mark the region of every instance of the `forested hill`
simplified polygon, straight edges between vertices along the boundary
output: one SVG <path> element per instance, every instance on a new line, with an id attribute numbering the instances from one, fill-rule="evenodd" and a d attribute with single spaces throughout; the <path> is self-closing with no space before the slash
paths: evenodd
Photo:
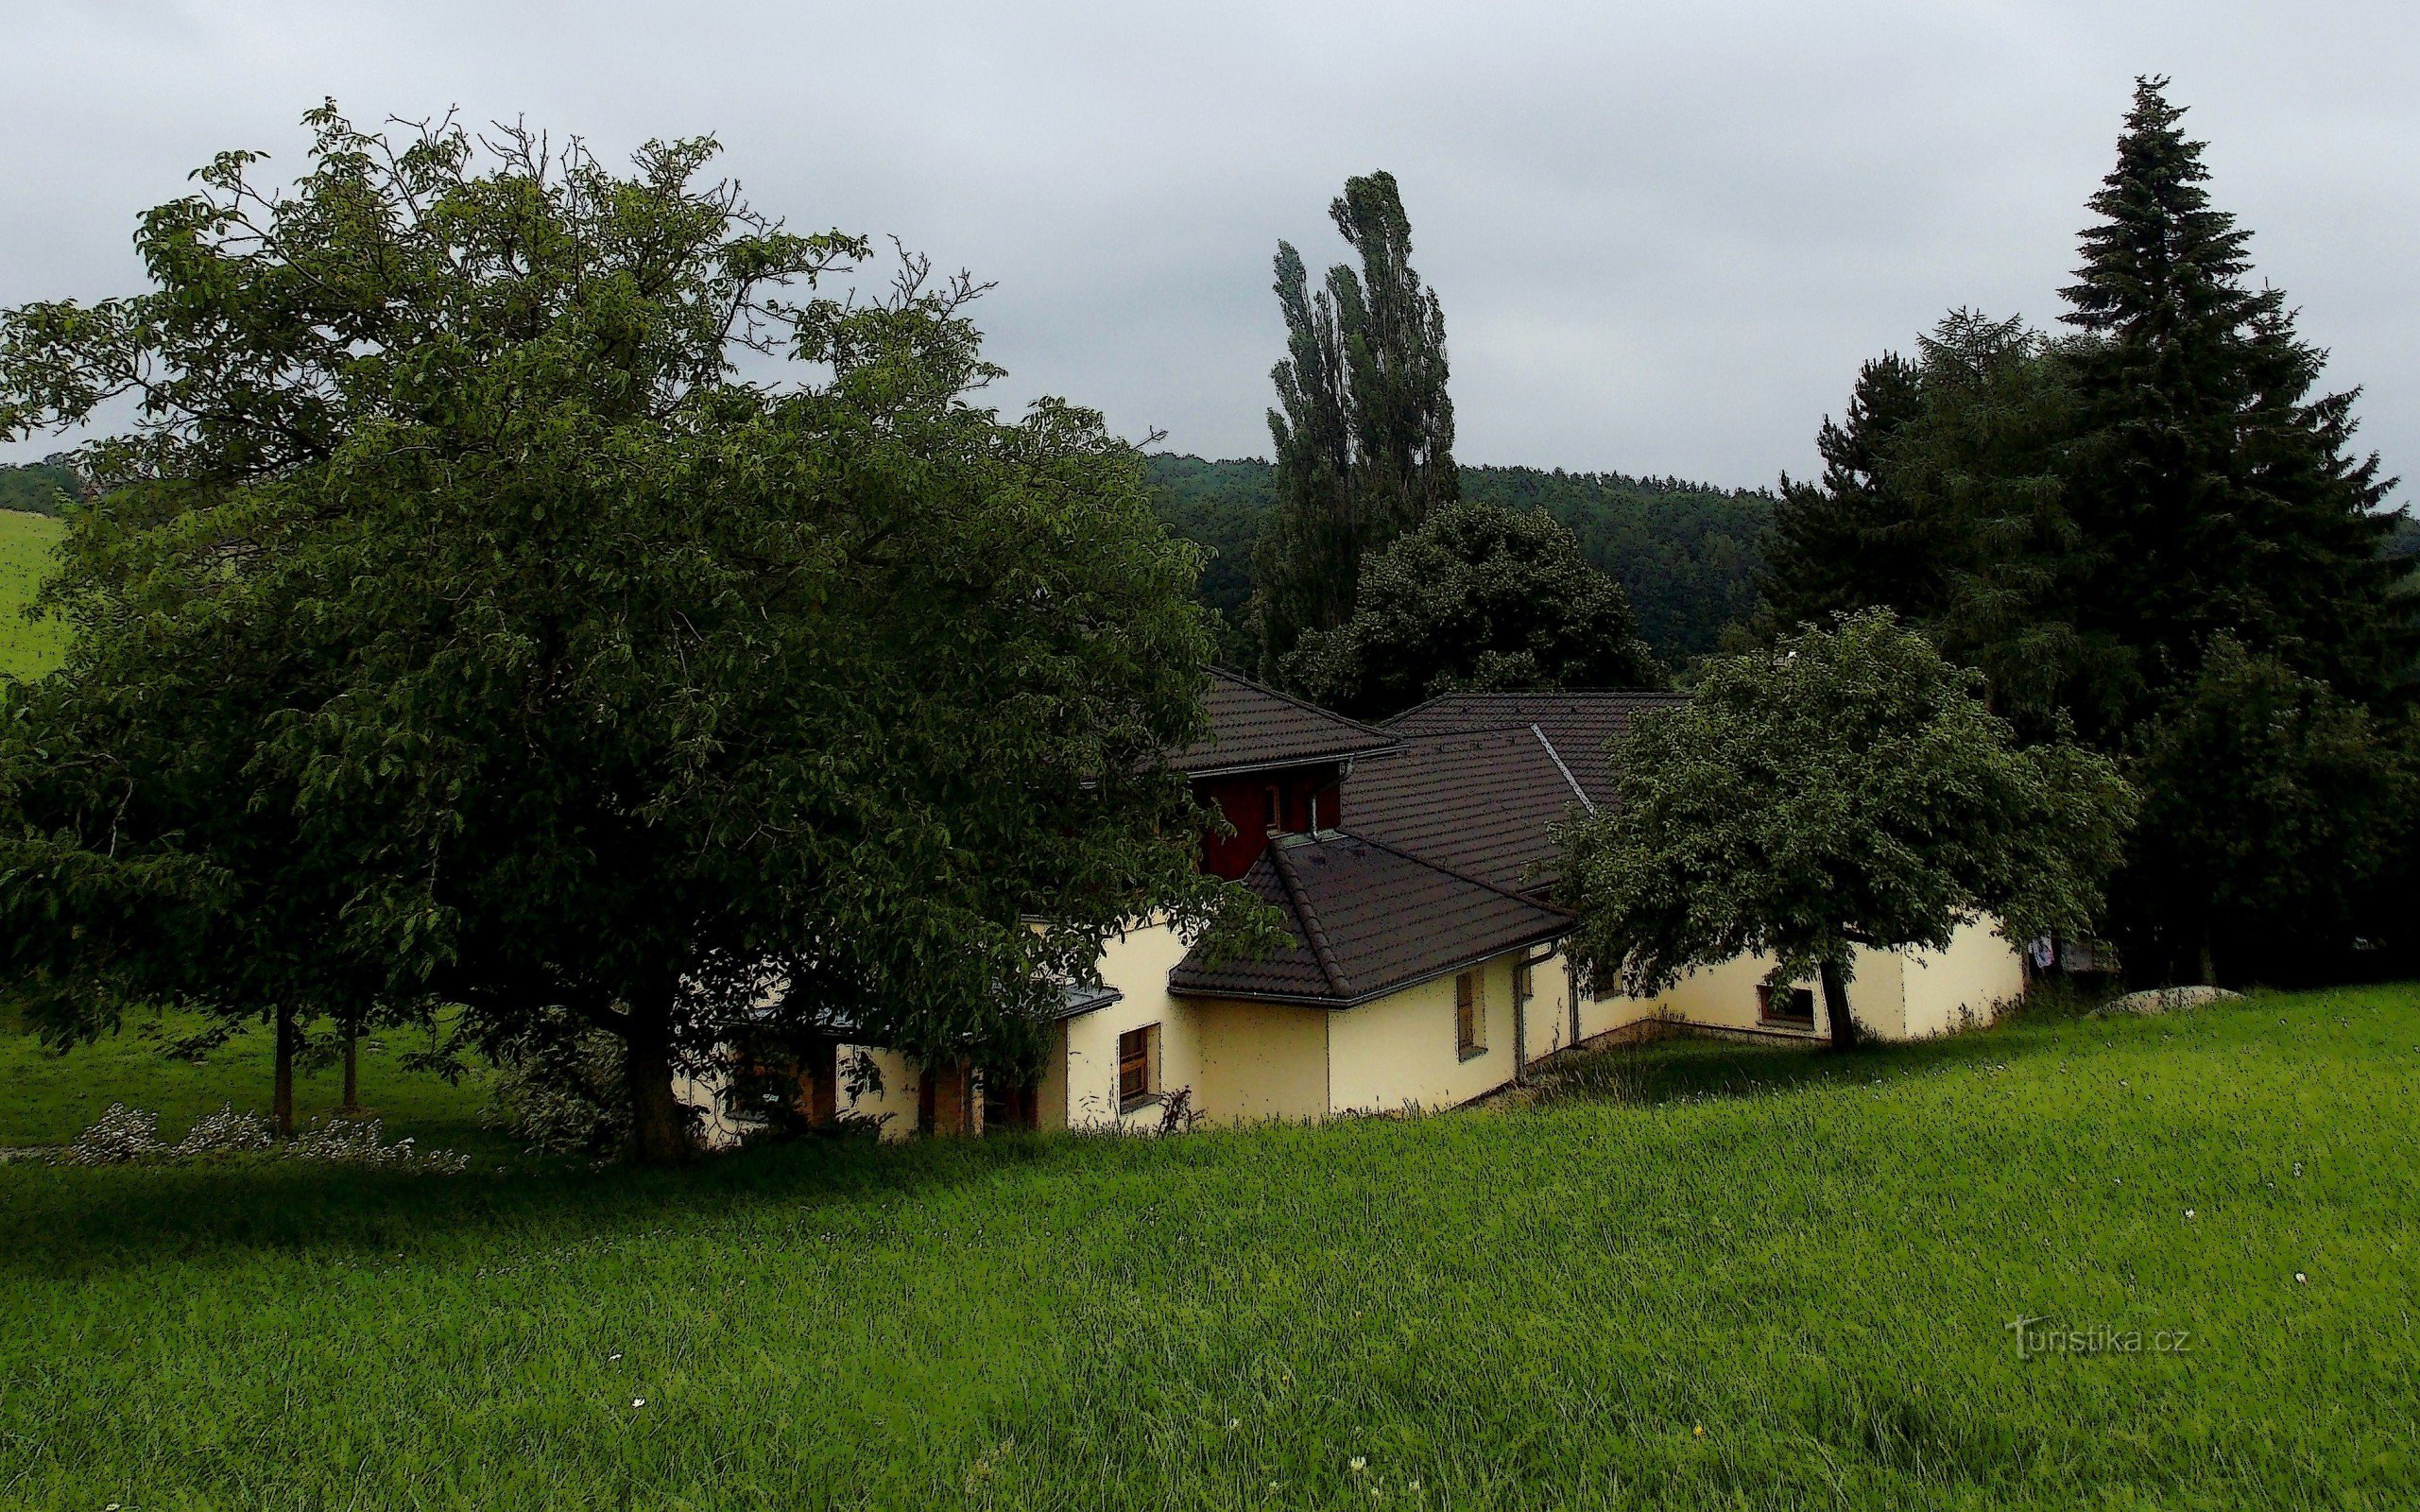
<path id="1" fill-rule="evenodd" d="M 1774 498 L 1766 491 L 1727 490 L 1676 480 L 1512 467 L 1465 466 L 1460 472 L 1464 497 L 1518 508 L 1543 507 L 1576 533 L 1589 560 L 1622 582 L 1639 617 L 1641 634 L 1669 663 L 1711 648 L 1725 624 L 1746 615 L 1755 598 L 1753 576 Z M 1190 455 L 1160 454 L 1146 457 L 1148 472 L 1159 490 L 1160 513 L 1176 532 L 1216 552 L 1202 580 L 1203 600 L 1238 625 L 1250 592 L 1250 556 L 1260 518 L 1274 503 L 1271 464 L 1258 459 L 1208 461 Z"/>
<path id="2" fill-rule="evenodd" d="M 81 482 L 64 455 L 55 455 L 41 462 L 12 466 L 0 463 L 0 509 L 52 515 L 57 514 L 62 504 L 77 495 Z"/>

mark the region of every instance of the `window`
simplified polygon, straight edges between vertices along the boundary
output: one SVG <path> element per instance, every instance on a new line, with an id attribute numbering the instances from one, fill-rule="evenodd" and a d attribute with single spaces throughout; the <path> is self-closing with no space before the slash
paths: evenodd
<path id="1" fill-rule="evenodd" d="M 1462 1058 L 1467 1059 L 1485 1053 L 1484 1029 L 1484 1001 L 1481 990 L 1481 973 L 1475 971 L 1461 973 L 1455 981 L 1455 1015 L 1457 1048 Z"/>
<path id="2" fill-rule="evenodd" d="M 1811 1027 L 1814 1020 L 1814 995 L 1811 988 L 1759 986 L 1758 989 L 1759 1002 L 1759 1018 L 1766 1022 L 1802 1027 Z"/>
<path id="3" fill-rule="evenodd" d="M 1273 832 L 1282 829 L 1282 813 L 1280 790 L 1274 784 L 1264 789 L 1264 815 L 1265 828 Z"/>
<path id="4" fill-rule="evenodd" d="M 1149 1101 L 1159 1092 L 1159 1025 L 1152 1024 L 1121 1034 L 1119 1038 L 1119 1099 L 1122 1112 Z"/>

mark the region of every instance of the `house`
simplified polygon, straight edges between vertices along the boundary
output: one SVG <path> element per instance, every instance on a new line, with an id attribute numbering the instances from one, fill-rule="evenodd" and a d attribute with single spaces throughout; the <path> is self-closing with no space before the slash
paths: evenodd
<path id="1" fill-rule="evenodd" d="M 1141 919 L 1103 952 L 1098 984 L 1067 988 L 1041 1077 L 1032 1088 L 987 1089 L 960 1067 L 921 1068 L 881 1047 L 839 1047 L 879 1067 L 881 1090 L 842 1091 L 830 1065 L 810 1069 L 814 1107 L 885 1119 L 885 1133 L 975 1131 L 989 1125 L 1154 1129 L 1174 1122 L 1295 1120 L 1458 1106 L 1519 1082 L 1538 1060 L 1577 1044 L 1681 1026 L 1779 1040 L 1821 1040 L 1811 983 L 1767 990 L 1768 962 L 1745 957 L 1696 974 L 1652 1000 L 1585 991 L 1559 948 L 1573 920 L 1553 905 L 1555 822 L 1612 800 L 1608 743 L 1637 716 L 1684 696 L 1648 693 L 1467 694 L 1432 700 L 1380 727 L 1358 722 L 1226 673 L 1214 673 L 1207 705 L 1212 738 L 1172 758 L 1201 800 L 1224 812 L 1235 833 L 1205 844 L 1203 868 L 1248 888 L 1283 917 L 1293 943 L 1268 958 L 1213 963 L 1164 920 Z M 1982 1018 L 2023 988 L 2018 952 L 1979 926 L 1943 952 L 1861 952 L 1850 994 L 1862 1024 L 1885 1039 L 1936 1034 Z"/>

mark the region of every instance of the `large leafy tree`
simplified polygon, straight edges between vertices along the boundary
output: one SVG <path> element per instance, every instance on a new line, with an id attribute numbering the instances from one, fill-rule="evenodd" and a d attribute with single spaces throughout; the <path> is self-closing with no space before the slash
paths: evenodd
<path id="1" fill-rule="evenodd" d="M 2360 698 L 2382 693 L 2410 662 L 2411 606 L 2393 601 L 2393 586 L 2410 568 L 2381 556 L 2394 518 L 2377 508 L 2389 487 L 2375 457 L 2352 453 L 2356 391 L 2316 392 L 2326 354 L 2299 338 L 2282 290 L 2249 286 L 2248 232 L 2210 202 L 2202 144 L 2185 137 L 2162 78 L 2139 80 L 2115 167 L 2089 203 L 2099 220 L 2082 233 L 2083 259 L 2065 319 L 2088 337 L 2072 349 L 2081 421 L 2069 500 L 2085 560 L 2074 600 L 2081 627 L 2114 645 L 2108 698 L 2076 711 L 2085 729 L 2111 739 L 2194 679 L 2204 656 L 2222 634 Z"/>
<path id="2" fill-rule="evenodd" d="M 1038 1054 L 1060 979 L 1089 971 L 1103 936 L 1146 909 L 1206 921 L 1227 898 L 1192 868 L 1196 814 L 1159 753 L 1196 734 L 1207 633 L 1187 595 L 1197 560 L 1153 522 L 1135 456 L 1090 413 L 1049 401 L 1008 421 L 972 401 L 992 374 L 961 306 L 978 290 L 911 265 L 886 297 L 834 301 L 815 288 L 867 255 L 857 237 L 788 232 L 705 177 L 712 143 L 650 144 L 626 175 L 518 131 L 483 145 L 447 123 L 390 141 L 356 130 L 331 107 L 316 112 L 310 169 L 289 193 L 265 191 L 247 154 L 221 156 L 191 197 L 150 212 L 138 237 L 154 288 L 131 299 L 13 310 L 0 326 L 0 432 L 82 421 L 130 394 L 138 421 L 79 457 L 101 494 L 74 516 L 57 603 L 77 634 L 59 674 L 0 694 L 0 970 L 41 991 L 54 1038 L 94 1033 L 136 995 L 246 1013 L 265 1003 L 455 1001 L 471 1034 L 499 1042 L 553 1023 L 609 1032 L 623 1045 L 638 1153 L 671 1161 L 687 1150 L 671 1077 L 744 1022 L 815 1021 L 931 1057 L 1021 1069 Z M 740 382 L 733 355 L 746 347 L 801 360 L 787 382 Z"/>
<path id="3" fill-rule="evenodd" d="M 1310 290 L 1304 262 L 1291 243 L 1279 244 L 1276 287 L 1288 333 L 1288 355 L 1272 369 L 1279 404 L 1268 413 L 1276 457 L 1276 506 L 1255 543 L 1254 576 L 1264 671 L 1276 677 L 1302 633 L 1339 626 L 1354 610 L 1362 558 L 1418 524 L 1434 507 L 1459 497 L 1442 307 L 1412 266 L 1410 226 L 1393 176 L 1382 172 L 1348 180 L 1330 213 L 1361 266 L 1334 265 L 1318 291 Z"/>
<path id="4" fill-rule="evenodd" d="M 2145 794 L 2142 832 L 2117 884 L 2128 955 L 2146 972 L 2205 980 L 2291 977 L 2310 970 L 2308 941 L 2409 936 L 2411 893 L 2390 891 L 2420 832 L 2420 731 L 2411 712 L 2384 720 L 2314 679 L 2242 648 L 2230 638 L 2217 643 L 2193 683 L 2168 707 L 2140 742 L 2131 771 Z"/>
<path id="5" fill-rule="evenodd" d="M 1687 704 L 1640 715 L 1616 749 L 1617 799 L 1563 831 L 1562 899 L 1580 918 L 1570 948 L 1592 979 L 1641 996 L 1661 990 L 1689 971 L 1756 951 L 1773 955 L 1776 981 L 1820 976 L 1833 1041 L 1845 1047 L 1857 1034 L 1845 993 L 1856 948 L 1946 947 L 1958 927 L 1988 919 L 2013 940 L 2081 926 L 2094 915 L 2136 800 L 2108 758 L 2064 742 L 2025 747 L 1980 701 L 1977 675 L 1946 662 L 1925 637 L 1877 609 L 1785 637 L 1771 649 L 1709 661 L 1695 696 Z"/>
<path id="6" fill-rule="evenodd" d="M 1487 505 L 1461 504 L 1443 508 L 1367 562 L 1354 613 L 1341 627 L 1307 635 L 1284 665 L 1288 681 L 1319 702 L 1364 717 L 1384 717 L 1443 692 L 1467 690 L 1506 691 L 1656 686 L 1663 674 L 1637 628 L 1622 586 L 1586 562 L 1573 533 L 1542 510 L 1517 511 Z"/>

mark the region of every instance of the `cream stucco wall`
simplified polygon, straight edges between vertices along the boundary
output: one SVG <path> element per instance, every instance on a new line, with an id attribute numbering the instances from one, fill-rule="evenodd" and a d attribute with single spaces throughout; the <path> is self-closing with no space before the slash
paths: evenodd
<path id="1" fill-rule="evenodd" d="M 2025 988 L 2022 953 L 1990 926 L 1979 923 L 1958 931 L 1945 952 L 1917 951 L 1906 953 L 1903 967 L 1904 1034 L 1908 1038 L 1926 1038 L 1990 1022 L 2001 1007 L 2022 997 Z"/>
<path id="2" fill-rule="evenodd" d="M 1479 966 L 1485 1050 L 1465 1059 L 1457 1047 L 1455 974 L 1437 978 L 1353 1008 L 1332 1011 L 1329 1033 L 1330 1106 L 1333 1111 L 1391 1112 L 1453 1107 L 1508 1084 L 1514 1074 L 1513 972 L 1521 952 L 1496 956 Z"/>
<path id="3" fill-rule="evenodd" d="M 1330 1032 L 1332 1011 L 1320 1007 L 1206 1000 L 1193 1005 L 1202 1078 L 1195 1088 L 1195 1106 L 1210 1122 L 1227 1124 L 1320 1119 L 1329 1115 Z"/>
<path id="4" fill-rule="evenodd" d="M 887 1141 L 906 1140 L 917 1132 L 921 1069 L 901 1055 L 890 1049 L 842 1044 L 837 1051 L 843 1074 L 835 1103 L 841 1112 L 885 1118 L 881 1136 Z M 846 1073 L 849 1059 L 863 1051 L 881 1072 L 881 1091 L 852 1096 Z"/>
<path id="5" fill-rule="evenodd" d="M 1453 1107 L 1492 1092 L 1514 1079 L 1514 972 L 1525 951 L 1503 954 L 1480 966 L 1485 1050 L 1465 1059 L 1455 1037 L 1455 975 L 1449 974 L 1347 1010 L 1176 997 L 1167 990 L 1168 974 L 1185 954 L 1186 942 L 1166 923 L 1150 921 L 1110 941 L 1101 959 L 1101 978 L 1122 994 L 1118 1002 L 1059 1022 L 1038 1093 L 1042 1126 L 1140 1131 L 1159 1126 L 1161 1107 L 1118 1108 L 1118 1037 L 1152 1023 L 1159 1027 L 1159 1090 L 1191 1089 L 1193 1108 L 1209 1122 L 1226 1124 Z M 1865 1031 L 1884 1040 L 1921 1038 L 1984 1022 L 2023 989 L 2021 957 L 1988 923 L 1963 928 L 1943 952 L 1859 952 L 1850 988 L 1851 1005 Z M 1578 994 L 1576 1017 L 1583 1043 L 1650 1019 L 1787 1040 L 1821 1040 L 1828 1031 L 1819 1004 L 1813 1026 L 1800 1030 L 1759 1019 L 1758 990 L 1771 961 L 1752 954 L 1696 971 L 1655 999 Z M 1557 954 L 1535 962 L 1524 1021 L 1533 1063 L 1572 1043 L 1573 977 Z M 916 1129 L 919 1070 L 892 1052 L 875 1050 L 884 1084 L 881 1094 L 841 1098 L 845 1109 L 889 1117 L 884 1137 L 905 1139 Z"/>
<path id="6" fill-rule="evenodd" d="M 1064 1053 L 1055 1056 L 1065 1086 L 1058 1102 L 1063 1127 L 1137 1129 L 1158 1126 L 1162 1111 L 1154 1104 L 1121 1112 L 1118 1092 L 1118 1040 L 1123 1034 L 1156 1023 L 1159 1026 L 1159 1085 L 1164 1092 L 1196 1085 L 1201 1079 L 1200 1045 L 1192 1005 L 1167 992 L 1168 975 L 1187 952 L 1187 943 L 1169 923 L 1155 921 L 1138 925 L 1109 941 L 1100 960 L 1101 981 L 1123 994 L 1118 1002 L 1062 1022 L 1059 1038 Z M 1046 1085 L 1045 1124 L 1052 1105 Z"/>
<path id="7" fill-rule="evenodd" d="M 1999 1004 L 2022 994 L 2022 956 L 1987 921 L 1960 928 L 1947 952 L 1857 950 L 1848 992 L 1851 1008 L 1863 1031 L 1877 1038 L 1895 1040 L 1926 1037 L 1991 1019 Z M 1650 1018 L 1785 1040 L 1822 1040 L 1829 1034 L 1818 984 L 1811 979 L 1795 984 L 1818 992 L 1813 1025 L 1801 1029 L 1761 1019 L 1758 990 L 1772 964 L 1770 956 L 1751 954 L 1692 972 L 1659 996 L 1642 1000 L 1617 995 L 1595 1004 L 1583 997 L 1582 1017 L 1588 1039 Z"/>

